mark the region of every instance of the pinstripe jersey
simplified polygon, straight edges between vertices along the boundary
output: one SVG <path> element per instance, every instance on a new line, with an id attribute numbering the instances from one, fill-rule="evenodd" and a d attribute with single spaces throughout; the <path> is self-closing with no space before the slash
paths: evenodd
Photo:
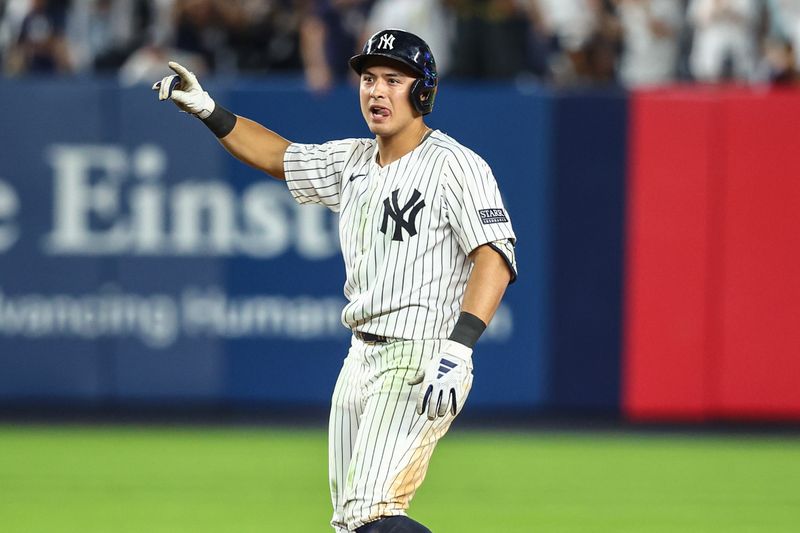
<path id="1" fill-rule="evenodd" d="M 320 144 L 291 144 L 283 157 L 287 186 L 298 203 L 319 203 L 339 214 L 339 235 L 346 271 L 344 293 L 348 301 L 342 313 L 342 322 L 351 329 L 395 338 L 412 339 L 448 338 L 458 316 L 465 287 L 472 267 L 468 254 L 478 246 L 489 243 L 504 257 L 516 278 L 515 235 L 491 170 L 484 159 L 436 129 L 416 148 L 399 159 L 383 167 L 376 164 L 377 144 L 376 139 L 346 139 Z"/>

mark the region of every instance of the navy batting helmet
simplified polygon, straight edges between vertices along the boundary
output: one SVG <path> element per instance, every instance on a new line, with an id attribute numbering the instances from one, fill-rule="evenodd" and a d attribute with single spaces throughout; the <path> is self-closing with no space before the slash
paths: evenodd
<path id="1" fill-rule="evenodd" d="M 417 36 L 404 30 L 394 29 L 386 29 L 375 33 L 365 44 L 361 54 L 352 57 L 349 61 L 350 66 L 360 75 L 366 62 L 369 57 L 384 57 L 392 59 L 406 65 L 421 76 L 412 86 L 410 93 L 413 106 L 421 115 L 426 115 L 432 111 L 437 90 L 438 78 L 435 61 L 432 52 L 426 42 Z"/>

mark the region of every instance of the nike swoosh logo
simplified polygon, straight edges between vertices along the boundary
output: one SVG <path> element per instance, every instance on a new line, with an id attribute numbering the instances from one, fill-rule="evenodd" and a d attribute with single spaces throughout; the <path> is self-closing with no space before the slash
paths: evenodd
<path id="1" fill-rule="evenodd" d="M 360 174 L 362 175 L 356 175 L 350 176 L 349 181 L 351 182 L 358 178 L 367 176 L 364 174 Z"/>

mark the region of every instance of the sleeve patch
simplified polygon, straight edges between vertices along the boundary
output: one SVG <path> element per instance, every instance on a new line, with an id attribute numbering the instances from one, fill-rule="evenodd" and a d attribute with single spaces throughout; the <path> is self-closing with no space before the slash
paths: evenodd
<path id="1" fill-rule="evenodd" d="M 478 211 L 481 219 L 481 222 L 485 225 L 489 224 L 504 223 L 508 222 L 504 209 L 496 208 L 491 209 L 482 209 Z"/>

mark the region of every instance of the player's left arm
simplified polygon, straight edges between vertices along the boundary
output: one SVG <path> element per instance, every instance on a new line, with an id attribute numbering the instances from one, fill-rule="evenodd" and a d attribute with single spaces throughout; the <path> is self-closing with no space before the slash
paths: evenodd
<path id="1" fill-rule="evenodd" d="M 506 258 L 491 244 L 484 244 L 475 249 L 469 256 L 473 263 L 473 268 L 466 286 L 462 306 L 462 312 L 471 314 L 480 319 L 485 325 L 489 324 L 499 305 L 507 287 L 512 280 L 513 274 Z"/>
<path id="2" fill-rule="evenodd" d="M 473 263 L 473 268 L 467 283 L 460 316 L 449 338 L 443 342 L 440 353 L 429 362 L 424 371 L 410 381 L 411 385 L 422 384 L 417 403 L 417 414 L 427 414 L 429 421 L 449 414 L 456 415 L 466 393 L 471 385 L 472 377 L 472 348 L 493 317 L 509 284 L 514 279 L 516 274 L 512 263 L 502 250 L 504 246 L 514 247 L 510 242 L 496 242 L 479 246 L 468 255 Z"/>
<path id="3" fill-rule="evenodd" d="M 475 344 L 493 317 L 508 285 L 514 282 L 517 276 L 515 249 L 516 238 L 493 175 L 487 164 L 473 152 L 463 151 L 453 155 L 449 166 L 444 194 L 450 224 L 462 250 L 467 252 L 473 267 L 466 285 L 460 314 L 448 338 L 442 342 L 440 352 L 410 384 L 423 384 L 418 396 L 417 409 L 418 414 L 426 413 L 430 420 L 450 414 L 456 415 L 472 383 L 472 352 Z"/>

